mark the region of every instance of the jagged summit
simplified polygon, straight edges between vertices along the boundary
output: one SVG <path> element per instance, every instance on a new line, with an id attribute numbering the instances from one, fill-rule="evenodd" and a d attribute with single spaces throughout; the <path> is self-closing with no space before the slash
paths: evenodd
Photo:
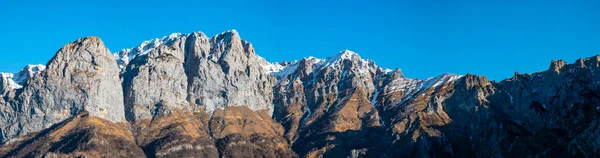
<path id="1" fill-rule="evenodd" d="M 130 48 L 123 49 L 119 52 L 115 52 L 114 55 L 119 65 L 119 68 L 124 69 L 130 61 L 139 56 L 143 56 L 147 54 L 151 51 L 162 45 L 170 46 L 174 42 L 181 39 L 189 36 L 193 36 L 201 38 L 205 38 L 213 43 L 219 43 L 223 44 L 233 42 L 238 42 L 236 43 L 244 42 L 239 36 L 238 32 L 235 30 L 229 30 L 222 33 L 216 35 L 209 39 L 203 32 L 193 32 L 188 34 L 184 33 L 173 33 L 167 36 L 162 37 L 144 41 L 137 46 Z"/>
<path id="2" fill-rule="evenodd" d="M 13 80 L 14 74 L 10 73 L 0 73 L 0 94 L 4 95 L 5 92 L 10 90 L 23 88 L 22 87 L 22 86 Z"/>
<path id="3" fill-rule="evenodd" d="M 299 61 L 288 62 L 284 64 L 280 63 L 269 63 L 263 66 L 267 71 L 266 72 L 273 75 L 277 77 L 284 77 L 287 75 L 295 72 L 299 65 L 310 65 L 310 71 L 315 71 L 328 68 L 337 69 L 345 66 L 348 67 L 352 67 L 349 71 L 355 71 L 361 73 L 369 73 L 367 72 L 377 73 L 379 72 L 385 74 L 390 73 L 393 71 L 387 68 L 383 68 L 376 65 L 374 61 L 366 59 L 362 59 L 359 54 L 353 51 L 349 50 L 343 50 L 332 56 L 321 59 L 312 56 L 306 57 Z M 400 68 L 395 70 L 400 71 Z M 349 65 L 343 65 L 345 64 L 351 64 Z"/>
<path id="4" fill-rule="evenodd" d="M 328 57 L 323 60 L 318 60 L 320 61 L 316 63 L 323 66 L 323 67 L 327 67 L 330 66 L 335 67 L 340 64 L 343 64 L 339 62 L 342 62 L 346 60 L 355 62 L 354 61 L 367 64 L 372 61 L 365 60 L 361 59 L 359 55 L 356 53 L 352 51 L 348 50 L 345 50 L 341 51 L 335 55 L 330 57 Z"/>
<path id="5" fill-rule="evenodd" d="M 67 119 L 82 111 L 88 111 L 91 116 L 95 116 L 113 122 L 124 122 L 123 96 L 115 60 L 110 52 L 98 37 L 91 36 L 76 40 L 63 46 L 49 62 L 47 66 L 41 65 L 28 65 L 15 77 L 15 81 L 19 81 L 21 85 L 14 86 L 17 82 L 12 82 L 8 79 L 13 75 L 2 75 L 2 99 L 0 109 L 0 143 L 12 137 L 42 130 Z M 6 89 L 5 82 L 13 85 L 12 89 Z M 17 87 L 21 90 L 13 90 Z"/>
<path id="6" fill-rule="evenodd" d="M 41 64 L 33 65 L 29 64 L 31 65 L 28 65 L 24 68 L 18 73 L 16 75 L 11 73 L 0 73 L 1 78 L 2 77 L 1 81 L 3 86 L 0 89 L 0 95 L 2 93 L 1 91 L 6 91 L 16 89 L 21 89 L 28 79 L 33 77 L 37 75 L 41 72 L 45 70 L 46 66 Z"/>
<path id="7" fill-rule="evenodd" d="M 219 34 L 218 34 L 211 38 L 212 39 L 217 43 L 225 43 L 239 41 L 241 40 L 239 34 L 236 30 L 229 30 Z"/>
<path id="8" fill-rule="evenodd" d="M 360 56 L 356 53 L 350 50 L 342 50 L 344 51 L 340 51 L 335 57 L 335 58 L 344 59 L 348 59 L 350 60 L 356 57 L 360 58 Z"/>
<path id="9" fill-rule="evenodd" d="M 116 59 L 119 66 L 122 69 L 132 60 L 138 56 L 146 55 L 157 47 L 164 44 L 164 45 L 168 45 L 172 43 L 172 42 L 185 36 L 187 36 L 187 34 L 177 33 L 173 33 L 167 36 L 163 36 L 162 38 L 157 38 L 150 40 L 143 41 L 141 44 L 135 47 L 124 49 L 118 52 L 114 53 L 114 56 L 118 59 Z"/>
<path id="10" fill-rule="evenodd" d="M 41 64 L 33 65 L 29 64 L 31 65 L 28 65 L 17 74 L 14 81 L 22 85 L 30 78 L 31 78 L 39 74 L 46 69 L 46 66 Z"/>

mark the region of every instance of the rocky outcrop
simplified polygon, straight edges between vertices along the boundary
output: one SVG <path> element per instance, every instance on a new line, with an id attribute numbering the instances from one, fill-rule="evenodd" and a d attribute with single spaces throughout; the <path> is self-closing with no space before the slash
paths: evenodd
<path id="1" fill-rule="evenodd" d="M 0 109 L 0 131 L 3 141 L 12 137 L 42 130 L 84 111 L 88 111 L 90 115 L 114 122 L 125 122 L 122 91 L 118 75 L 119 70 L 113 57 L 100 39 L 96 37 L 86 37 L 66 45 L 58 51 L 56 55 L 47 65 L 47 70 L 28 76 L 25 86 L 18 90 L 14 90 L 15 97 L 5 97 L 6 103 Z"/>
<path id="2" fill-rule="evenodd" d="M 232 106 L 245 106 L 253 110 L 261 110 L 266 109 L 271 114 L 273 110 L 272 101 L 273 96 L 272 86 L 276 79 L 272 77 L 260 66 L 264 61 L 254 53 L 254 49 L 249 42 L 241 40 L 239 35 L 236 30 L 231 30 L 207 39 L 205 35 L 198 33 L 192 34 L 187 44 L 187 49 L 186 70 L 189 80 L 189 101 L 203 108 L 207 111 L 213 111 L 217 109 Z"/>
<path id="3" fill-rule="evenodd" d="M 182 38 L 169 45 L 161 45 L 154 49 L 144 56 L 139 57 L 132 60 L 125 70 L 122 76 L 123 80 L 123 88 L 125 96 L 124 103 L 128 120 L 131 121 L 150 119 L 158 115 L 166 113 L 170 113 L 174 110 L 188 110 L 192 109 L 186 99 L 187 95 L 188 80 L 183 65 L 185 59 L 183 45 L 185 38 Z"/>
<path id="4" fill-rule="evenodd" d="M 148 85 L 156 84 L 168 90 L 175 91 L 177 96 L 162 96 L 162 98 L 181 98 L 181 90 L 187 89 L 185 99 L 189 104 L 193 104 L 191 108 L 195 110 L 200 109 L 210 113 L 217 109 L 232 106 L 246 106 L 253 110 L 267 110 L 271 114 L 273 110 L 272 101 L 273 96 L 272 87 L 276 79 L 269 75 L 262 66 L 269 63 L 255 54 L 254 49 L 250 43 L 241 39 L 236 30 L 230 30 L 210 38 L 200 32 L 188 34 L 174 34 L 162 38 L 144 42 L 139 46 L 132 49 L 127 49 L 115 54 L 121 66 L 125 68 L 122 75 L 127 94 L 136 90 L 135 86 L 143 89 L 144 85 L 137 85 L 136 81 L 146 78 L 151 81 Z M 156 99 L 149 100 L 141 96 L 137 97 L 139 101 L 127 101 L 128 106 L 133 106 L 139 102 L 149 102 L 145 104 L 157 103 Z M 147 114 L 155 108 L 143 105 L 137 109 L 145 109 Z M 178 81 L 160 81 L 167 80 L 155 76 L 171 78 Z M 162 93 L 163 89 L 157 88 L 151 91 Z M 173 84 L 177 84 L 178 89 L 173 89 Z M 139 89 L 140 95 L 144 91 Z M 154 79 L 148 76 L 155 75 Z M 126 100 L 132 98 L 126 96 Z M 182 88 L 183 83 L 186 87 Z"/>
<path id="5" fill-rule="evenodd" d="M 29 65 L 27 66 L 18 73 L 15 75 L 11 73 L 0 73 L 0 96 L 6 96 L 10 98 L 14 97 L 14 93 L 17 89 L 19 89 L 23 88 L 23 85 L 27 84 L 27 83 L 31 77 L 32 78 L 36 76 L 46 68 L 46 66 L 44 65 L 39 64 L 37 65 Z"/>
<path id="6" fill-rule="evenodd" d="M 0 76 L 0 96 L 6 96 L 10 94 L 7 94 L 15 89 L 23 88 L 22 87 L 22 86 L 17 83 L 13 80 L 14 74 L 6 73 L 1 73 Z"/>

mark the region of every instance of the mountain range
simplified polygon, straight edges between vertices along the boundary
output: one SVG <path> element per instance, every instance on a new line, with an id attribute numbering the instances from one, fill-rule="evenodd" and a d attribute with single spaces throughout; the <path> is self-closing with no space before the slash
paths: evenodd
<path id="1" fill-rule="evenodd" d="M 551 61 L 548 70 L 529 74 L 518 74 L 501 81 L 490 81 L 485 76 L 444 74 L 426 79 L 414 79 L 405 77 L 400 69 L 389 69 L 378 66 L 374 61 L 362 58 L 354 51 L 344 50 L 324 59 L 309 57 L 294 61 L 272 63 L 257 55 L 251 43 L 241 39 L 238 31 L 230 30 L 209 38 L 202 31 L 185 34 L 177 33 L 144 42 L 137 46 L 113 53 L 108 50 L 100 38 L 91 36 L 79 39 L 60 48 L 46 65 L 29 65 L 16 74 L 0 73 L 0 157 L 335 157 L 595 157 L 600 151 L 600 56 L 582 58 L 570 64 L 562 60 Z"/>

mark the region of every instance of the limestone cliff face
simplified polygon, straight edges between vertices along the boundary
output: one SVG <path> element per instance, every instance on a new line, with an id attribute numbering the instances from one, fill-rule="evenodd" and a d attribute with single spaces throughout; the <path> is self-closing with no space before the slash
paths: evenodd
<path id="1" fill-rule="evenodd" d="M 188 80 L 183 66 L 185 58 L 182 46 L 185 41 L 185 37 L 176 41 L 169 46 L 161 45 L 150 51 L 147 55 L 136 58 L 127 66 L 123 74 L 123 86 L 125 97 L 124 101 L 127 111 L 128 120 L 133 121 L 146 119 L 150 119 L 160 114 L 169 113 L 173 110 L 187 110 L 192 109 L 186 99 L 187 95 Z"/>
<path id="2" fill-rule="evenodd" d="M 47 69 L 36 75 L 29 77 L 21 89 L 12 89 L 9 95 L 4 95 L 5 103 L 0 106 L 0 121 L 1 141 L 12 137 L 42 130 L 84 111 L 89 111 L 90 115 L 114 122 L 125 122 L 122 91 L 119 78 L 119 70 L 116 66 L 116 63 L 110 52 L 98 37 L 86 37 L 66 45 L 58 51 L 56 55 L 47 65 Z"/>
<path id="3" fill-rule="evenodd" d="M 203 110 L 210 113 L 217 109 L 232 106 L 245 106 L 253 110 L 267 110 L 270 114 L 273 110 L 272 100 L 273 96 L 272 89 L 275 79 L 266 72 L 261 65 L 265 63 L 263 59 L 256 55 L 252 46 L 248 41 L 242 41 L 236 30 L 231 30 L 210 38 L 199 32 L 188 34 L 176 34 L 160 39 L 144 42 L 140 46 L 120 52 L 118 56 L 122 67 L 125 67 L 122 74 L 126 97 L 126 106 L 132 107 L 137 115 L 145 115 L 136 117 L 148 118 L 161 109 L 156 106 L 167 107 L 175 107 L 176 109 Z"/>
<path id="4" fill-rule="evenodd" d="M 188 98 L 190 102 L 202 107 L 207 111 L 213 111 L 217 109 L 232 106 L 245 106 L 253 110 L 267 110 L 271 114 L 273 110 L 272 101 L 273 95 L 272 90 L 272 86 L 275 82 L 275 78 L 266 73 L 261 66 L 262 59 L 257 56 L 252 46 L 249 42 L 241 40 L 239 35 L 236 30 L 231 30 L 208 39 L 203 34 L 193 33 L 187 46 L 187 51 L 186 67 L 189 80 L 189 96 Z"/>
<path id="5" fill-rule="evenodd" d="M 519 74 L 501 81 L 490 81 L 485 76 L 444 74 L 426 79 L 416 79 L 405 77 L 400 69 L 385 69 L 347 49 L 325 59 L 311 57 L 292 62 L 270 63 L 256 54 L 251 44 L 241 39 L 237 31 L 233 30 L 209 37 L 199 31 L 189 34 L 174 34 L 142 43 L 138 46 L 111 54 L 98 37 L 87 37 L 65 45 L 47 65 L 29 65 L 18 74 L 0 73 L 0 157 L 263 157 L 554 157 L 593 157 L 600 152 L 598 139 L 600 131 L 600 57 L 596 56 L 578 60 L 571 64 L 561 60 L 552 61 L 547 71 L 530 74 Z"/>

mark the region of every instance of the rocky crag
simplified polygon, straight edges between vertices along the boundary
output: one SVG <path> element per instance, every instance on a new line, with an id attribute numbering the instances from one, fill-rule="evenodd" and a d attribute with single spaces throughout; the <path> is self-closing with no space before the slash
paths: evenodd
<path id="1" fill-rule="evenodd" d="M 472 74 L 460 75 L 446 74 L 422 80 L 408 78 L 398 69 L 392 70 L 383 68 L 351 51 L 345 50 L 325 59 L 310 57 L 291 62 L 270 63 L 256 54 L 251 43 L 241 39 L 237 31 L 231 30 L 209 38 L 204 33 L 176 34 L 143 42 L 138 46 L 112 54 L 98 37 L 86 37 L 65 45 L 46 65 L 29 65 L 17 74 L 1 73 L 0 82 L 0 157 L 334 157 L 593 157 L 600 152 L 600 85 L 600 56 L 595 56 L 578 60 L 570 65 L 563 60 L 552 61 L 548 70 L 531 74 L 519 74 L 498 82 Z"/>

